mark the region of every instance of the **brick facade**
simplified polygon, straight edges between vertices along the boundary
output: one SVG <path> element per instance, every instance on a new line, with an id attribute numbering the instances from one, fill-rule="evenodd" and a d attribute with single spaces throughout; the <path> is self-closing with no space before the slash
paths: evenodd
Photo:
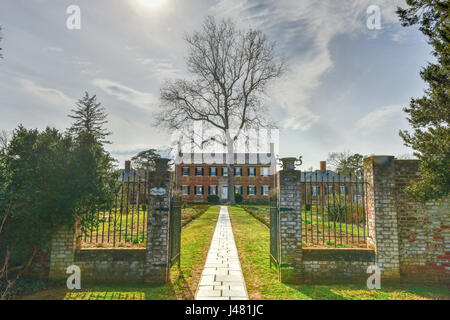
<path id="1" fill-rule="evenodd" d="M 222 200 L 222 186 L 228 186 L 228 177 L 222 175 L 222 169 L 227 166 L 201 164 L 195 165 L 190 165 L 178 164 L 175 169 L 177 190 L 181 192 L 183 201 L 190 202 L 206 202 L 209 194 L 209 186 L 217 186 L 217 194 Z M 275 175 L 263 176 L 262 172 L 262 168 L 266 168 L 270 170 L 270 166 L 258 165 L 235 165 L 235 168 L 242 168 L 242 176 L 234 176 L 234 182 L 235 186 L 241 186 L 243 199 L 246 201 L 256 201 L 269 200 L 269 193 L 263 196 L 261 186 L 269 186 L 269 191 L 275 189 Z M 250 195 L 247 186 L 255 186 L 256 190 L 256 195 Z M 195 193 L 196 186 L 203 186 L 203 194 L 197 195 Z M 249 176 L 248 171 L 249 168 L 255 168 L 256 172 L 255 176 Z M 196 174 L 196 168 L 203 168 L 203 176 L 197 176 Z M 217 168 L 217 176 L 211 176 L 210 174 L 210 168 Z M 183 194 L 183 186 L 189 186 L 189 195 Z M 183 176 L 183 168 L 188 168 L 189 172 L 189 176 Z"/>

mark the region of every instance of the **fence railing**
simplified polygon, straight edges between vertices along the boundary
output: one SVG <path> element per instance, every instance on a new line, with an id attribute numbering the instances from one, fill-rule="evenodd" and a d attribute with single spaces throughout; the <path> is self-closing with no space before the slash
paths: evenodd
<path id="1" fill-rule="evenodd" d="M 119 180 L 120 188 L 111 202 L 105 205 L 103 209 L 99 209 L 93 219 L 88 223 L 82 223 L 81 238 L 83 247 L 145 247 L 147 238 L 148 198 L 148 179 L 150 173 L 146 172 L 130 171 L 127 172 L 123 171 Z"/>
<path id="2" fill-rule="evenodd" d="M 302 217 L 302 237 L 304 242 L 307 246 L 350 247 L 367 247 L 367 239 L 367 215 L 365 205 L 365 185 L 363 176 L 356 177 L 351 175 L 346 177 L 339 174 L 320 172 L 313 173 L 302 173 L 301 178 L 301 197 L 302 207 L 301 211 Z"/>

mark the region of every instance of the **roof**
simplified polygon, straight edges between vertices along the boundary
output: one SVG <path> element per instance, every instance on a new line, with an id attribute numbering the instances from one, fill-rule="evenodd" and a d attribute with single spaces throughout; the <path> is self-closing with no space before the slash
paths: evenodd
<path id="1" fill-rule="evenodd" d="M 176 165 L 185 164 L 194 164 L 199 165 L 203 164 L 205 165 L 212 164 L 221 165 L 219 164 L 227 165 L 227 153 L 185 153 L 187 154 L 179 153 L 176 158 Z M 276 163 L 276 159 L 272 153 L 234 153 L 234 165 L 270 165 Z"/>
<path id="2" fill-rule="evenodd" d="M 319 170 L 315 170 L 317 171 L 309 172 L 301 172 L 301 181 L 315 182 L 319 182 L 324 181 L 333 182 L 331 181 L 340 182 L 350 182 L 350 179 L 330 170 L 323 171 Z"/>
<path id="3" fill-rule="evenodd" d="M 119 169 L 120 173 L 120 174 L 118 178 L 118 181 L 123 181 L 127 182 L 128 181 L 133 182 L 134 176 L 136 173 L 136 181 L 138 181 L 140 176 L 142 180 L 143 179 L 145 178 L 145 173 L 139 170 L 130 169 L 132 170 Z"/>

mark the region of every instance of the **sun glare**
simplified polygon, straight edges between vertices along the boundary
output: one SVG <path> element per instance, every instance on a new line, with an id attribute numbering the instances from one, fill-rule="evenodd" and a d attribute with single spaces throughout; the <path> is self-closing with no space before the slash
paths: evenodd
<path id="1" fill-rule="evenodd" d="M 166 1 L 167 0 L 138 0 L 139 3 L 143 6 L 151 8 L 157 8 L 162 6 Z"/>

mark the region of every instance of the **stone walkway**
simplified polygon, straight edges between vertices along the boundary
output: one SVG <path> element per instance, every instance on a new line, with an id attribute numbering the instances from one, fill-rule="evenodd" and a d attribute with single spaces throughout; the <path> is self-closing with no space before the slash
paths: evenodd
<path id="1" fill-rule="evenodd" d="M 248 300 L 247 292 L 235 243 L 227 207 L 222 205 L 213 238 L 196 295 L 195 300 Z"/>

